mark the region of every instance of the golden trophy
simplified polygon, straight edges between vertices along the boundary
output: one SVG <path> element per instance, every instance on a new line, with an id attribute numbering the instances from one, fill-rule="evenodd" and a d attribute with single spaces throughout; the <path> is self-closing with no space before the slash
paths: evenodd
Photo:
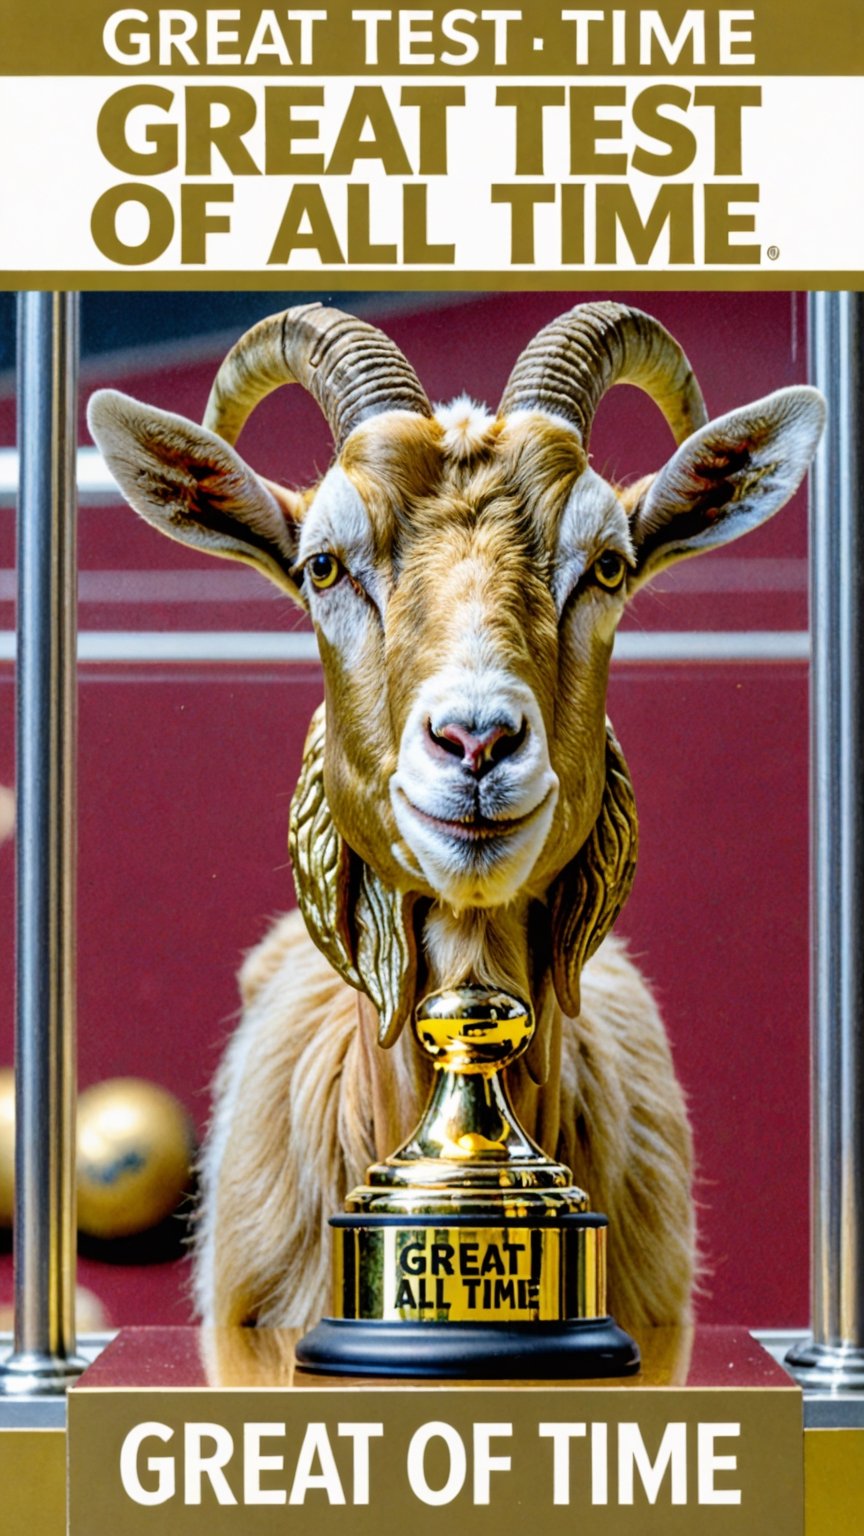
<path id="1" fill-rule="evenodd" d="M 570 1169 L 548 1157 L 519 1126 L 502 1072 L 527 1049 L 535 1026 L 530 1006 L 512 996 L 473 984 L 428 995 L 417 1007 L 414 1028 L 419 1045 L 432 1058 L 435 1079 L 426 1109 L 413 1135 L 389 1158 L 367 1169 L 366 1182 L 347 1195 L 345 1213 L 333 1217 L 335 1315 L 324 1319 L 296 1345 L 296 1359 L 304 1369 L 328 1373 L 460 1377 L 624 1376 L 639 1369 L 639 1348 L 606 1312 L 606 1217 L 590 1211 L 588 1193 L 572 1184 Z"/>

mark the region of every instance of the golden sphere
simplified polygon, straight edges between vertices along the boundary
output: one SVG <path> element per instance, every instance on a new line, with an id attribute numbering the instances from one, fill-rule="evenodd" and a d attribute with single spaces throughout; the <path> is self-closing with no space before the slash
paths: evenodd
<path id="1" fill-rule="evenodd" d="M 527 1049 L 534 1031 L 534 1018 L 531 1006 L 506 993 L 475 984 L 466 984 L 427 995 L 416 1008 L 415 1028 L 419 1044 L 438 1064 L 459 1071 L 481 1071 L 490 1067 L 507 1065 L 514 1061 Z"/>
<path id="2" fill-rule="evenodd" d="M 14 1213 L 15 1152 L 14 1137 L 15 1115 L 14 1075 L 12 1068 L 0 1069 L 0 1228 L 12 1228 Z"/>
<path id="3" fill-rule="evenodd" d="M 185 1109 L 169 1091 L 143 1079 L 119 1078 L 102 1082 L 82 1092 L 78 1102 L 77 1163 L 78 1229 L 100 1240 L 128 1237 L 154 1227 L 175 1210 L 189 1183 L 194 1141 L 193 1125 Z"/>

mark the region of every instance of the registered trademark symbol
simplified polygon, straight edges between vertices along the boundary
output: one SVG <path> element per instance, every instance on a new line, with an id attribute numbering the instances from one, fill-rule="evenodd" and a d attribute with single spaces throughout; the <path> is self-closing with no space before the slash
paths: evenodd
<path id="1" fill-rule="evenodd" d="M 770 261 L 776 261 L 780 254 L 779 247 L 772 245 L 767 248 L 767 255 Z"/>

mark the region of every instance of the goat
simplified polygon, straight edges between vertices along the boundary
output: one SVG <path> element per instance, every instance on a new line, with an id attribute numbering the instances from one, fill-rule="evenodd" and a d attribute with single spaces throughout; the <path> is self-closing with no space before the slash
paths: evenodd
<path id="1" fill-rule="evenodd" d="M 792 495 L 806 471 L 823 428 L 823 398 L 809 387 L 786 388 L 711 422 L 684 352 L 660 324 L 636 309 L 607 302 L 580 305 L 543 328 L 518 358 L 495 415 L 463 398 L 434 412 L 412 368 L 390 338 L 361 320 L 315 304 L 257 323 L 228 354 L 215 379 L 203 426 L 105 390 L 90 400 L 90 429 L 128 502 L 159 530 L 194 547 L 254 565 L 311 613 L 322 659 L 325 701 L 313 720 L 291 818 L 291 849 L 300 911 L 282 919 L 247 959 L 239 976 L 245 1014 L 219 1069 L 203 1168 L 195 1285 L 204 1321 L 306 1327 L 328 1307 L 328 1220 L 371 1160 L 392 1153 L 417 1122 L 430 1077 L 406 1023 L 424 992 L 472 980 L 531 998 L 537 1024 L 530 1051 L 507 1075 L 517 1114 L 541 1146 L 567 1164 L 611 1222 L 609 1308 L 627 1328 L 684 1321 L 690 1314 L 696 1257 L 690 1127 L 663 1026 L 648 988 L 609 930 L 630 890 L 636 851 L 636 814 L 625 761 L 604 712 L 613 636 L 629 596 L 673 561 L 723 544 L 765 521 Z M 298 493 L 256 476 L 232 447 L 258 400 L 288 382 L 300 382 L 319 402 L 335 439 L 336 460 L 316 486 Z M 621 490 L 589 466 L 590 425 L 605 390 L 624 381 L 646 390 L 665 414 L 678 448 L 659 473 Z"/>

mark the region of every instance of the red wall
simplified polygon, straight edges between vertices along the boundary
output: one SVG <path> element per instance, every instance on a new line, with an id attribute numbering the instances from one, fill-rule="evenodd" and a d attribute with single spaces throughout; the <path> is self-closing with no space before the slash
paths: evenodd
<path id="1" fill-rule="evenodd" d="M 660 997 L 692 1108 L 699 1164 L 698 1196 L 706 1275 L 701 1311 L 706 1320 L 777 1326 L 804 1323 L 807 1315 L 807 949 L 806 666 L 790 662 L 730 664 L 620 662 L 614 667 L 609 709 L 633 772 L 642 825 L 641 860 L 634 893 L 620 926 Z M 119 1072 L 149 1075 L 176 1091 L 203 1124 L 210 1076 L 238 1010 L 233 976 L 240 956 L 292 897 L 285 848 L 287 809 L 307 720 L 321 693 L 316 666 L 128 665 L 84 666 L 80 694 L 80 1060 L 82 1085 Z M 299 624 L 295 610 L 248 571 L 198 557 L 156 536 L 124 508 L 89 509 L 81 513 L 82 629 L 291 629 Z M 806 523 L 801 495 L 771 525 L 725 552 L 684 565 L 639 597 L 626 626 L 643 630 L 800 629 L 806 627 Z M 801 307 L 786 294 L 653 294 L 641 299 L 686 345 L 714 415 L 804 376 Z M 567 295 L 502 295 L 389 314 L 384 320 L 436 400 L 465 389 L 494 404 L 521 344 L 571 300 Z M 329 461 L 328 435 L 313 404 L 297 389 L 264 403 L 243 440 L 244 454 L 265 473 L 289 482 L 304 481 Z M 665 424 L 648 401 L 623 388 L 603 402 L 592 442 L 594 467 L 623 476 L 655 468 L 671 449 Z M 104 1298 L 115 1322 L 179 1321 L 186 1315 L 183 1266 L 121 1267 L 82 1264 L 82 1279 Z M 200 418 L 216 359 L 164 369 L 116 364 L 88 377 Z M 12 848 L 0 848 L 0 1061 L 11 1060 Z M 13 776 L 13 669 L 0 665 L 0 783 Z M 12 513 L 0 511 L 0 571 L 13 565 Z M 0 401 L 0 442 L 12 442 L 12 408 Z M 13 623 L 11 604 L 0 601 L 0 629 Z M 0 1261 L 0 1293 L 9 1286 L 9 1260 Z"/>

